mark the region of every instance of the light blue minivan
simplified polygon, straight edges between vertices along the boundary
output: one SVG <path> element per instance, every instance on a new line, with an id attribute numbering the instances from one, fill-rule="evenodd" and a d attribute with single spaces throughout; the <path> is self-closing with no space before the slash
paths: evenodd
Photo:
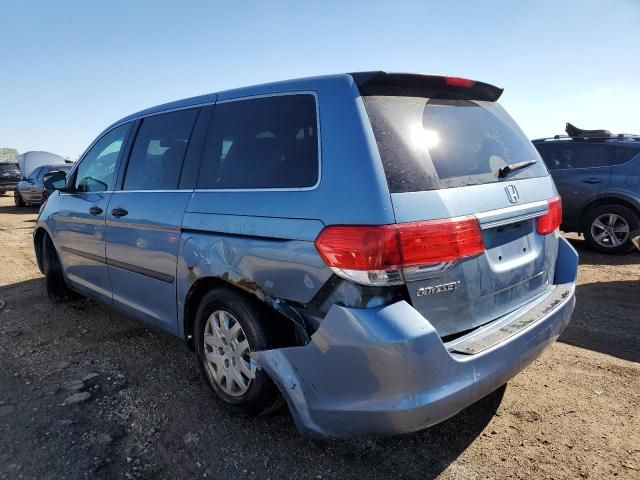
<path id="1" fill-rule="evenodd" d="M 454 77 L 368 72 L 301 79 L 230 90 L 154 107 L 119 120 L 102 132 L 69 173 L 51 172 L 45 182 L 55 190 L 41 210 L 34 233 L 35 252 L 51 300 L 62 301 L 78 294 L 90 296 L 182 339 L 194 350 L 199 369 L 223 405 L 237 412 L 256 416 L 273 410 L 286 401 L 301 432 L 325 436 L 402 433 L 422 429 L 446 419 L 506 383 L 560 335 L 572 314 L 578 258 L 576 252 L 558 233 L 562 209 L 556 188 L 535 148 L 497 102 L 502 90 L 485 83 Z"/>

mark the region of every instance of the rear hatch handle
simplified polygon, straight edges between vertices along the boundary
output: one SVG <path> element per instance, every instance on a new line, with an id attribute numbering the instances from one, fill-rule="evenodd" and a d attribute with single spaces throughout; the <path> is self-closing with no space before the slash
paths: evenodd
<path id="1" fill-rule="evenodd" d="M 548 202 L 544 200 L 504 208 L 485 212 L 476 213 L 475 216 L 479 223 L 482 230 L 489 229 L 541 216 L 547 213 L 549 209 Z"/>

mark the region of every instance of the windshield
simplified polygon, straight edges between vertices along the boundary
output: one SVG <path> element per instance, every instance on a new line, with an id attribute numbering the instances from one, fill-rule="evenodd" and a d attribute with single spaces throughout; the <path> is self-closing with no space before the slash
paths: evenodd
<path id="1" fill-rule="evenodd" d="M 508 176 L 508 180 L 544 176 L 548 173 L 536 150 L 520 129 L 499 104 L 493 102 L 433 99 L 417 97 L 371 96 L 363 98 L 374 133 L 391 193 L 410 192 L 497 182 L 499 169 L 507 165 L 530 160 L 537 160 L 536 164 L 524 169 L 515 171 Z"/>
<path id="2" fill-rule="evenodd" d="M 17 171 L 18 169 L 18 165 L 14 163 L 0 163 L 0 172 Z"/>

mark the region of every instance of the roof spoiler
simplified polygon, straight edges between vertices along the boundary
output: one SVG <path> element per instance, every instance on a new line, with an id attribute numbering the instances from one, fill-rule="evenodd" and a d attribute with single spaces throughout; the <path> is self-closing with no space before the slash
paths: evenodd
<path id="1" fill-rule="evenodd" d="M 497 101 L 504 90 L 486 83 L 455 77 L 400 73 L 389 73 L 382 71 L 360 72 L 351 74 L 362 96 L 374 95 L 422 97 L 439 99 Z"/>

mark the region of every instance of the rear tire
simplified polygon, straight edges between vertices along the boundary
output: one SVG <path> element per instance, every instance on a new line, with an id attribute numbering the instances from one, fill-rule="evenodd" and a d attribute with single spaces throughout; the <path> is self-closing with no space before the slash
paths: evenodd
<path id="1" fill-rule="evenodd" d="M 587 243 L 591 248 L 602 253 L 613 254 L 619 254 L 629 252 L 633 247 L 630 233 L 640 228 L 640 221 L 637 214 L 629 208 L 615 204 L 608 204 L 595 207 L 590 210 L 585 217 L 584 232 L 584 236 Z"/>
<path id="2" fill-rule="evenodd" d="M 45 285 L 49 299 L 54 303 L 60 303 L 77 298 L 79 296 L 68 288 L 65 281 L 61 264 L 53 243 L 49 236 L 45 234 L 42 240 L 43 269 L 45 276 Z"/>
<path id="3" fill-rule="evenodd" d="M 23 207 L 26 205 L 22 197 L 18 191 L 15 191 L 14 194 L 14 200 L 15 206 L 19 207 Z"/>
<path id="4" fill-rule="evenodd" d="M 201 301 L 196 314 L 194 329 L 195 350 L 198 367 L 202 375 L 226 408 L 234 413 L 251 416 L 263 415 L 277 409 L 283 402 L 277 387 L 262 369 L 257 369 L 249 359 L 248 352 L 273 348 L 276 344 L 276 336 L 265 315 L 265 309 L 257 302 L 239 293 L 227 288 L 218 288 L 207 293 Z"/>

